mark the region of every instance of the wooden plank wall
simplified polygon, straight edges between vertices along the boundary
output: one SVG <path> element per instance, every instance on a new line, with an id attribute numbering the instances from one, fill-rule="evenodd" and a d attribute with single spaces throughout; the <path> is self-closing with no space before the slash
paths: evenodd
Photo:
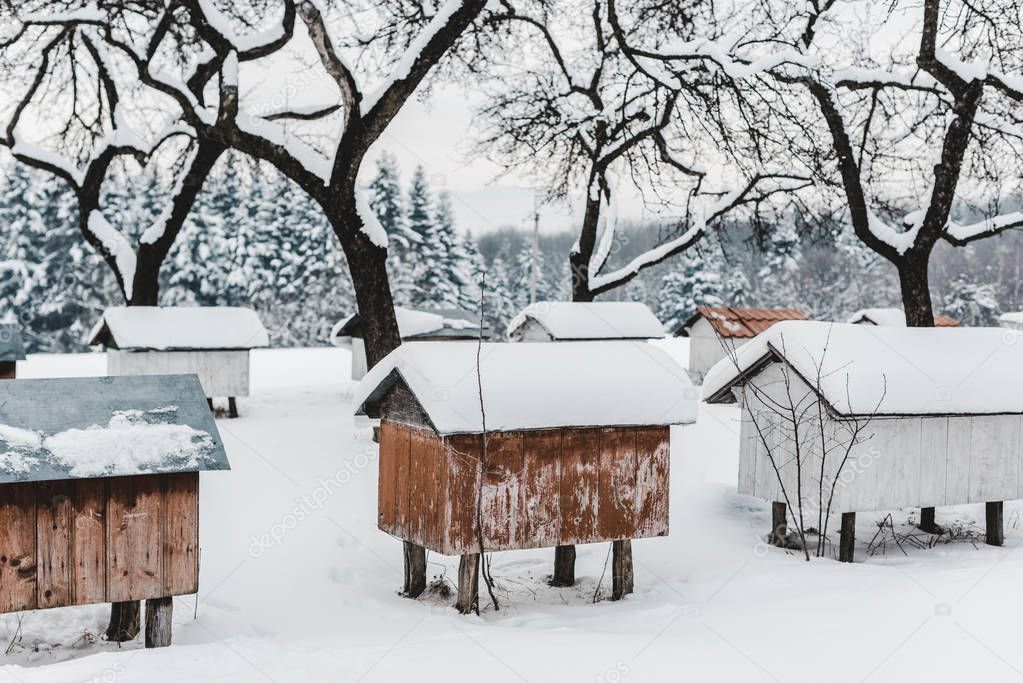
<path id="1" fill-rule="evenodd" d="M 19 483 L 0 485 L 0 613 L 32 609 L 132 600 L 196 593 L 198 586 L 198 473 Z"/>
<path id="2" fill-rule="evenodd" d="M 249 396 L 249 380 L 250 354 L 248 350 L 145 351 L 129 351 L 114 349 L 106 349 L 108 374 L 112 376 L 168 374 L 197 374 L 207 397 Z"/>
<path id="3" fill-rule="evenodd" d="M 478 500 L 482 436 L 458 435 L 442 438 L 430 430 L 384 420 L 381 425 L 378 519 L 380 529 L 448 556 L 474 552 L 479 546 L 475 521 L 477 504 L 481 505 L 483 542 L 486 550 L 531 548 L 667 535 L 668 525 L 669 429 L 629 427 L 543 430 L 489 434 L 487 443 L 488 465 L 483 475 L 482 498 Z"/>

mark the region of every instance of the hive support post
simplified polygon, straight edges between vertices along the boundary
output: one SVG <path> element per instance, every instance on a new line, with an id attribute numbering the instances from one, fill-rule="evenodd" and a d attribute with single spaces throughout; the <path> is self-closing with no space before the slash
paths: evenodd
<path id="1" fill-rule="evenodd" d="M 632 593 L 634 586 L 632 549 L 630 539 L 612 541 L 612 600 L 619 600 Z"/>
<path id="2" fill-rule="evenodd" d="M 153 648 L 170 646 L 172 637 L 172 623 L 173 597 L 146 599 L 145 634 L 145 648 Z"/>
<path id="3" fill-rule="evenodd" d="M 1003 507 L 1003 501 L 986 502 L 986 543 L 995 546 L 1002 546 L 1004 542 Z"/>
<path id="4" fill-rule="evenodd" d="M 776 546 L 784 547 L 787 534 L 787 505 L 783 502 L 772 502 L 772 522 L 771 533 L 768 538 L 768 542 Z"/>
<path id="5" fill-rule="evenodd" d="M 938 534 L 942 532 L 941 528 L 935 523 L 935 507 L 923 507 L 921 510 L 919 528 L 928 533 Z"/>
<path id="6" fill-rule="evenodd" d="M 551 580 L 550 585 L 556 587 L 566 587 L 573 586 L 575 582 L 575 568 L 576 550 L 574 545 L 560 545 L 555 547 L 554 568 L 554 572 Z"/>
<path id="7" fill-rule="evenodd" d="M 426 549 L 409 541 L 403 541 L 404 561 L 404 596 L 411 598 L 417 598 L 426 590 Z"/>
<path id="8" fill-rule="evenodd" d="M 233 397 L 228 397 L 229 413 L 229 418 L 238 418 L 239 416 L 236 402 L 236 398 L 232 396 Z"/>
<path id="9" fill-rule="evenodd" d="M 478 553 L 462 555 L 460 558 L 458 576 L 457 598 L 456 607 L 460 614 L 469 614 L 477 611 L 479 598 L 479 571 L 480 557 Z"/>
<path id="10" fill-rule="evenodd" d="M 132 640 L 137 637 L 141 629 L 140 616 L 140 601 L 111 602 L 111 615 L 106 634 L 107 640 L 111 642 L 124 642 Z"/>
<path id="11" fill-rule="evenodd" d="M 842 513 L 841 522 L 839 557 L 839 561 L 851 563 L 854 561 L 855 527 L 856 521 L 856 512 Z"/>
<path id="12" fill-rule="evenodd" d="M 207 399 L 208 407 L 212 414 L 214 411 L 213 399 L 209 397 Z"/>

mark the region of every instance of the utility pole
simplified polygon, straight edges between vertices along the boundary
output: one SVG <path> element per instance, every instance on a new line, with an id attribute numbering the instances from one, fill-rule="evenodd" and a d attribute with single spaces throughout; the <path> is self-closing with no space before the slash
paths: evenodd
<path id="1" fill-rule="evenodd" d="M 536 294 L 538 278 L 539 244 L 538 236 L 539 226 L 539 193 L 534 189 L 533 235 L 529 289 L 529 296 L 530 304 L 536 303 Z"/>

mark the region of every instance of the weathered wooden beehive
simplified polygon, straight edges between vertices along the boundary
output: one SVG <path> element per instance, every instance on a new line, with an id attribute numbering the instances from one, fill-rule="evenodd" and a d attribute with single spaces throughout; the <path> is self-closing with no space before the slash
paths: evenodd
<path id="1" fill-rule="evenodd" d="M 1002 545 L 1002 501 L 1023 498 L 1023 398 L 1017 388 L 1023 380 L 1023 345 L 1012 332 L 997 328 L 910 328 L 800 321 L 778 323 L 711 369 L 703 385 L 704 400 L 713 403 L 740 403 L 741 413 L 738 491 L 775 503 L 775 528 L 786 525 L 786 511 L 800 504 L 799 489 L 805 509 L 826 509 L 843 516 L 840 560 L 852 561 L 856 512 L 977 503 L 986 503 L 988 543 Z M 826 507 L 818 500 L 822 482 Z"/>
<path id="2" fill-rule="evenodd" d="M 479 316 L 469 312 L 453 308 L 447 308 L 428 310 L 418 310 L 395 305 L 394 309 L 400 336 L 403 341 L 477 341 L 481 335 Z M 330 342 L 335 345 L 350 345 L 352 354 L 351 359 L 351 379 L 360 381 L 367 372 L 367 361 L 361 317 L 358 312 L 333 325 L 330 335 Z M 484 325 L 482 336 L 484 340 L 490 339 L 490 328 Z"/>
<path id="3" fill-rule="evenodd" d="M 119 376 L 162 374 L 197 374 L 211 407 L 214 397 L 227 397 L 231 417 L 238 417 L 236 397 L 249 395 L 250 349 L 269 346 L 269 336 L 257 314 L 250 309 L 237 307 L 147 307 L 109 307 L 90 332 L 88 343 L 106 347 L 108 375 Z"/>
<path id="4" fill-rule="evenodd" d="M 669 425 L 694 422 L 696 395 L 684 371 L 667 354 L 642 342 L 588 342 L 555 344 L 482 344 L 478 354 L 474 345 L 455 343 L 408 343 L 401 346 L 373 368 L 359 387 L 355 402 L 357 413 L 381 418 L 378 527 L 408 542 L 444 554 L 462 556 L 458 607 L 465 612 L 476 603 L 478 554 L 483 551 L 535 548 L 605 541 L 616 541 L 613 580 L 614 598 L 631 592 L 631 539 L 668 534 Z M 425 570 L 422 566 L 419 583 L 425 586 Z"/>
<path id="5" fill-rule="evenodd" d="M 170 644 L 171 596 L 197 593 L 199 573 L 198 502 L 199 470 L 229 469 L 226 454 L 196 376 L 167 376 L 21 380 L 0 383 L 0 613 L 95 603 L 147 600 L 147 647 Z"/>
<path id="6" fill-rule="evenodd" d="M 23 341 L 18 326 L 11 324 L 0 324 L 0 379 L 12 379 L 16 378 L 17 361 L 24 360 L 25 356 Z"/>
<path id="7" fill-rule="evenodd" d="M 557 302 L 541 301 L 527 306 L 509 322 L 506 332 L 507 338 L 511 341 L 540 342 L 609 340 L 640 340 L 662 337 L 664 332 L 663 326 L 650 309 L 644 303 L 623 301 L 619 302 Z"/>

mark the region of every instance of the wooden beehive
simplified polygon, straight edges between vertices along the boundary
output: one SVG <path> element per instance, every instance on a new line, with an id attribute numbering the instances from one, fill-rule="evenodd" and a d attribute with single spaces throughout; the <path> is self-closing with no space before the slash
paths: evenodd
<path id="1" fill-rule="evenodd" d="M 0 508 L 0 612 L 111 602 L 145 600 L 197 592 L 199 575 L 199 470 L 229 469 L 223 446 L 196 376 L 191 375 L 101 378 L 22 380 L 0 383 Z"/>
<path id="2" fill-rule="evenodd" d="M 667 535 L 668 527 L 670 425 L 695 421 L 695 394 L 685 373 L 663 352 L 641 341 L 594 341 L 551 344 L 516 344 L 414 343 L 402 345 L 373 369 L 360 386 L 355 399 L 358 413 L 381 418 L 378 527 L 410 543 L 444 554 L 467 557 L 490 551 L 563 546 Z"/>

